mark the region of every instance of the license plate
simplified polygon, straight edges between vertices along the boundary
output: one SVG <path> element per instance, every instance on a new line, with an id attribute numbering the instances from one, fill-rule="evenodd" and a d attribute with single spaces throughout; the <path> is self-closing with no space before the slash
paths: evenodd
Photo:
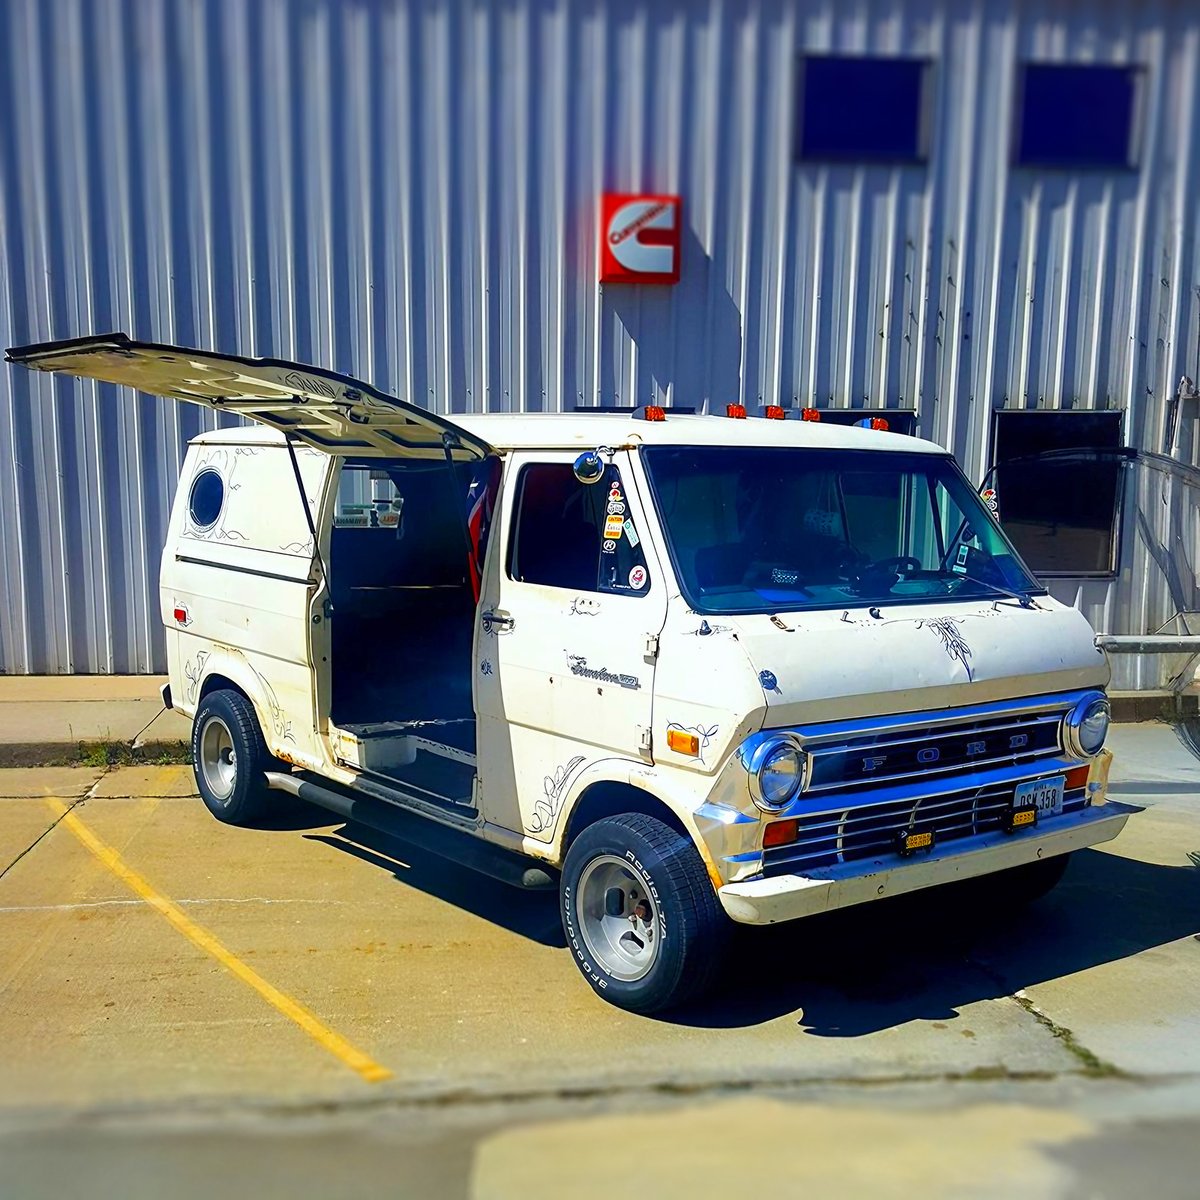
<path id="1" fill-rule="evenodd" d="M 1060 776 L 1032 781 L 1018 785 L 1015 791 L 1013 805 L 1014 809 L 1035 808 L 1039 819 L 1062 814 L 1065 783 L 1065 776 Z"/>

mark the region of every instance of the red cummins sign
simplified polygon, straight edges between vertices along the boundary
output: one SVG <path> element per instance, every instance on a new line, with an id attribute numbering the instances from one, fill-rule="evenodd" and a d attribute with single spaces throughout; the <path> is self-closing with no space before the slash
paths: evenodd
<path id="1" fill-rule="evenodd" d="M 607 194 L 602 195 L 601 215 L 600 282 L 675 284 L 680 278 L 681 241 L 681 197 L 672 195 Z"/>

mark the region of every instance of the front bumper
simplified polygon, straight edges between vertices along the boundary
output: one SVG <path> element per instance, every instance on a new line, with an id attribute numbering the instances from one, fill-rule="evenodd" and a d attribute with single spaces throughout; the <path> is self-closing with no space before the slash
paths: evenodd
<path id="1" fill-rule="evenodd" d="M 738 923 L 764 925 L 790 920 L 945 883 L 961 881 L 1109 841 L 1119 834 L 1131 814 L 1142 811 L 1140 807 L 1110 802 L 1080 812 L 1046 820 L 1027 832 L 1014 834 L 990 833 L 949 843 L 917 859 L 902 860 L 895 856 L 815 869 L 806 875 L 789 874 L 728 884 L 718 889 L 718 896 L 728 916 Z"/>

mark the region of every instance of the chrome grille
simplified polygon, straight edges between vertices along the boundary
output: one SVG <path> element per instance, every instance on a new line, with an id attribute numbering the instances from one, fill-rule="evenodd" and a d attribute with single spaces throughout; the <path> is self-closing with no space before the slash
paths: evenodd
<path id="1" fill-rule="evenodd" d="M 799 838 L 794 843 L 764 850 L 764 875 L 802 874 L 815 868 L 895 854 L 899 833 L 932 831 L 937 843 L 1000 830 L 1004 813 L 1012 804 L 1015 787 L 1013 783 L 987 788 L 974 788 L 927 798 L 888 801 L 799 817 Z M 1063 804 L 1063 814 L 1080 811 L 1084 806 L 1086 788 L 1067 790 Z"/>
<path id="2" fill-rule="evenodd" d="M 809 756 L 807 794 L 877 786 L 918 778 L 926 782 L 932 777 L 946 777 L 995 766 L 1019 764 L 1059 752 L 1061 719 L 1065 709 L 1000 715 L 949 723 L 943 722 L 912 725 L 838 737 L 836 741 L 806 740 L 804 747 Z"/>

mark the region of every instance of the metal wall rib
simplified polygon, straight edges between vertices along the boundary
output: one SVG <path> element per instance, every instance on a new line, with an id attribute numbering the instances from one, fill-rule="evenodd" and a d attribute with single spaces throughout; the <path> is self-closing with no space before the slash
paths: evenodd
<path id="1" fill-rule="evenodd" d="M 144 338 L 319 361 L 441 410 L 555 410 L 584 402 L 784 402 L 917 408 L 920 432 L 952 447 L 975 477 L 988 460 L 994 406 L 1124 409 L 1129 441 L 1161 450 L 1167 400 L 1180 373 L 1196 371 L 1200 17 L 1191 3 L 960 0 L 577 0 L 8 0 L 0 9 L 0 328 L 6 345 L 119 328 Z M 6 368 L 0 393 L 0 672 L 140 672 L 164 666 L 153 580 L 182 446 L 211 419 L 200 411 Z M 791 156 L 796 55 L 803 50 L 925 55 L 934 63 L 931 157 L 922 167 L 796 165 Z M 1144 65 L 1140 166 L 1133 172 L 1034 173 L 1009 167 L 1017 63 L 1032 58 Z M 1130 481 L 1120 581 L 1054 584 L 1108 632 L 1143 632 L 1199 605 L 1196 496 L 1157 477 Z M 683 279 L 675 289 L 596 286 L 596 199 L 603 189 L 678 191 L 686 198 Z M 1156 663 L 1123 664 L 1123 686 L 1157 683 Z M 1196 411 L 1185 407 L 1180 443 L 1195 462 Z"/>

